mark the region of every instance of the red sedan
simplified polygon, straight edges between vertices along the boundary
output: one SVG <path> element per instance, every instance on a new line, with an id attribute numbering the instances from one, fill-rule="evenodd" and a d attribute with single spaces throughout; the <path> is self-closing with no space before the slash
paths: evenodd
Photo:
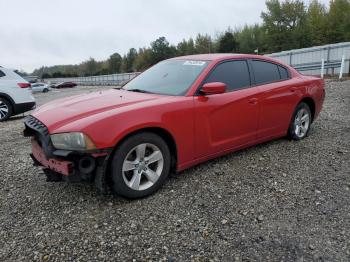
<path id="1" fill-rule="evenodd" d="M 56 85 L 51 86 L 54 88 L 60 89 L 58 88 L 72 88 L 77 86 L 77 84 L 72 82 L 63 82 Z"/>
<path id="2" fill-rule="evenodd" d="M 173 58 L 159 63 L 135 78 L 119 90 L 115 89 L 57 100 L 40 107 L 25 120 L 25 136 L 32 136 L 32 157 L 36 165 L 42 166 L 49 180 L 93 180 L 99 190 L 110 188 L 119 195 L 129 198 L 137 198 L 147 196 L 160 188 L 171 171 L 180 171 L 213 158 L 266 141 L 286 136 L 298 141 L 306 137 L 312 123 L 320 113 L 325 96 L 324 83 L 322 79 L 302 75 L 287 65 L 267 57 L 251 55 L 211 54 Z"/>

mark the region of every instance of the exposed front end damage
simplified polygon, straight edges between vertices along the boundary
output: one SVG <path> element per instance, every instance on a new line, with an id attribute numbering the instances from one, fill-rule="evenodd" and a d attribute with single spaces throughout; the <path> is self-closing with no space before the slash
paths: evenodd
<path id="1" fill-rule="evenodd" d="M 103 193 L 107 191 L 106 174 L 109 154 L 111 153 L 111 149 L 93 150 L 82 152 L 66 150 L 58 150 L 53 146 L 48 129 L 43 123 L 33 116 L 27 116 L 24 122 L 25 126 L 24 133 L 24 137 L 31 137 L 31 145 L 32 151 L 30 155 L 33 160 L 33 165 L 42 167 L 48 181 L 61 181 L 63 180 L 73 182 L 85 181 L 90 182 L 94 182 L 98 190 Z"/>

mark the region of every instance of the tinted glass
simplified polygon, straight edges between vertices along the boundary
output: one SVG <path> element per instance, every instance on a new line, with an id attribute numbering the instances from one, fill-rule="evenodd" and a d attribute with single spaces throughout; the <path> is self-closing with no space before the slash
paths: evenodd
<path id="1" fill-rule="evenodd" d="M 287 69 L 283 67 L 279 66 L 278 66 L 280 74 L 282 80 L 288 79 L 289 78 L 289 74 Z"/>
<path id="2" fill-rule="evenodd" d="M 199 75 L 207 66 L 208 62 L 206 61 L 175 60 L 169 60 L 167 61 L 163 61 L 152 67 L 129 82 L 123 88 L 127 90 L 140 90 L 145 92 L 169 95 L 184 95 Z"/>
<path id="3" fill-rule="evenodd" d="M 0 77 L 6 76 L 5 75 L 0 69 Z"/>
<path id="4" fill-rule="evenodd" d="M 227 92 L 233 91 L 239 89 L 250 86 L 250 77 L 249 72 L 248 65 L 246 61 L 229 61 L 218 65 L 210 74 L 208 78 L 205 81 L 205 83 L 214 82 L 222 82 L 227 84 Z"/>
<path id="5" fill-rule="evenodd" d="M 252 62 L 253 69 L 254 71 L 256 84 L 264 84 L 269 83 L 280 80 L 280 74 L 277 65 L 272 63 L 262 61 L 254 60 Z"/>

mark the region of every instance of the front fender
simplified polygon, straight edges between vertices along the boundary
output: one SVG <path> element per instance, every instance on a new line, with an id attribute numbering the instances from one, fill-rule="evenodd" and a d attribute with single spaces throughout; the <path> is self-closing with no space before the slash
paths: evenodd
<path id="1" fill-rule="evenodd" d="M 193 160 L 194 152 L 194 112 L 193 97 L 180 97 L 178 98 L 173 98 L 166 103 L 158 105 L 153 105 L 148 107 L 136 108 L 129 110 L 114 112 L 104 112 L 100 114 L 95 114 L 75 121 L 66 125 L 62 128 L 55 130 L 56 133 L 65 132 L 83 132 L 89 136 L 94 142 L 98 149 L 113 148 L 125 137 L 131 133 L 147 128 L 160 128 L 168 132 L 174 138 L 177 149 L 178 161 L 178 165 Z"/>

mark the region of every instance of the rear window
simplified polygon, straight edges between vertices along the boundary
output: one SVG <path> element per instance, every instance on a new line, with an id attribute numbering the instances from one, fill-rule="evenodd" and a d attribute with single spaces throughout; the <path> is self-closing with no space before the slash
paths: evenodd
<path id="1" fill-rule="evenodd" d="M 253 60 L 252 63 L 253 68 L 255 76 L 255 80 L 257 85 L 261 84 L 265 84 L 281 80 L 279 69 L 277 65 L 272 63 L 266 62 L 265 61 Z"/>
<path id="2" fill-rule="evenodd" d="M 0 70 L 0 77 L 4 77 L 5 75 L 5 73 L 4 72 Z"/>

